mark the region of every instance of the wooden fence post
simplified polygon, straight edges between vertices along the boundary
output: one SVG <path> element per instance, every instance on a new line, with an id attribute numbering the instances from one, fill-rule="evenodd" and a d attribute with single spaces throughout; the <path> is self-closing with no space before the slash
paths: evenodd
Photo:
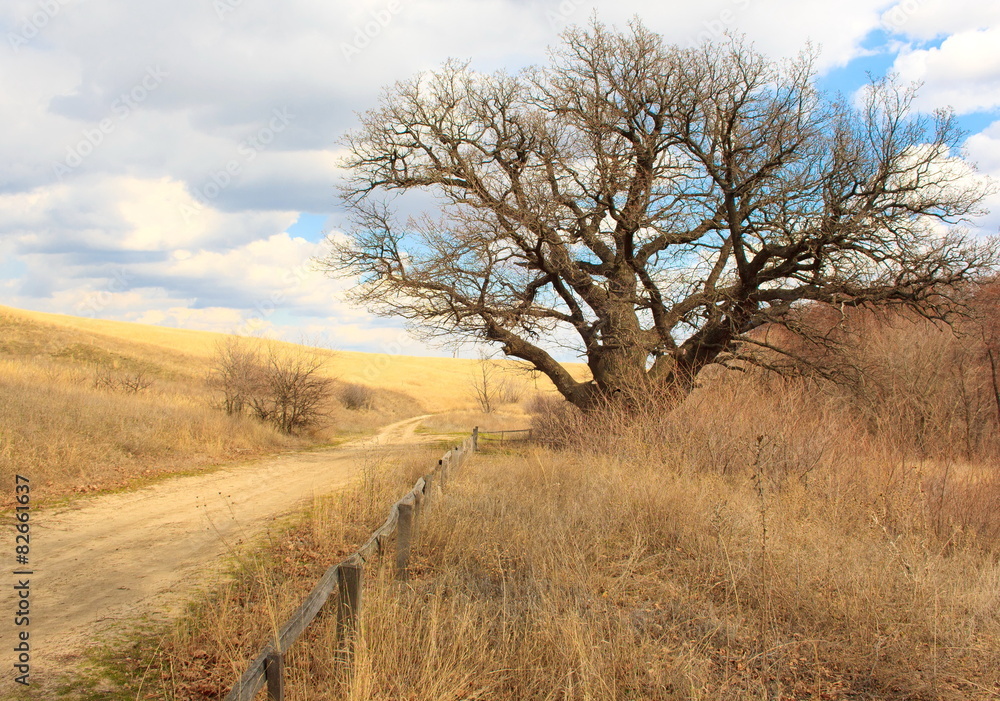
<path id="1" fill-rule="evenodd" d="M 283 681 L 284 665 L 284 655 L 276 651 L 272 651 L 266 656 L 264 667 L 264 671 L 267 687 L 267 693 L 268 701 L 284 701 L 284 685 Z"/>
<path id="2" fill-rule="evenodd" d="M 348 662 L 353 657 L 354 639 L 360 624 L 360 618 L 362 605 L 363 565 L 357 558 L 352 558 L 339 566 L 338 589 L 339 596 L 338 605 L 338 623 L 337 627 L 338 639 L 344 659 Z"/>
<path id="3" fill-rule="evenodd" d="M 408 578 L 408 569 L 412 539 L 413 503 L 400 502 L 398 506 L 397 539 L 397 550 L 396 557 L 397 579 L 405 582 Z"/>
<path id="4" fill-rule="evenodd" d="M 423 509 L 428 512 L 430 511 L 433 500 L 434 473 L 429 474 L 424 476 L 424 480 L 425 484 L 424 489 L 424 498 Z"/>
<path id="5" fill-rule="evenodd" d="M 419 542 L 421 526 L 421 521 L 423 510 L 423 492 L 419 490 L 414 492 L 414 500 L 413 515 L 411 529 L 411 539 L 414 544 Z"/>
<path id="6" fill-rule="evenodd" d="M 338 658 L 350 665 L 354 656 L 357 636 L 361 628 L 364 560 L 377 553 L 382 564 L 387 542 L 395 524 L 397 578 L 407 580 L 412 545 L 419 533 L 419 519 L 444 493 L 452 470 L 460 468 L 478 447 L 479 430 L 477 426 L 471 436 L 464 439 L 461 445 L 444 453 L 435 470 L 423 477 L 423 489 L 415 489 L 396 505 L 396 515 L 390 513 L 386 521 L 359 550 L 342 562 L 329 568 L 293 615 L 283 624 L 276 640 L 265 647 L 231 689 L 225 701 L 248 701 L 266 685 L 268 701 L 284 701 L 284 651 L 293 644 L 321 611 L 332 595 L 334 586 L 338 589 L 337 618 Z"/>

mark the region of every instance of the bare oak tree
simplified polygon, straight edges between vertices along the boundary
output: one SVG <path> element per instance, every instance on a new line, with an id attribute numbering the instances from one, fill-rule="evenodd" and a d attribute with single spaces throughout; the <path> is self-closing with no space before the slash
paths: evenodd
<path id="1" fill-rule="evenodd" d="M 582 408 L 631 387 L 686 392 L 703 366 L 748 355 L 749 346 L 764 342 L 754 330 L 768 324 L 788 325 L 800 303 L 902 305 L 936 318 L 947 314 L 951 287 L 979 275 L 995 263 L 995 244 L 967 238 L 953 228 L 976 215 L 986 189 L 957 154 L 962 135 L 948 112 L 911 116 L 912 91 L 885 80 L 872 83 L 861 107 L 817 92 L 810 53 L 783 64 L 770 61 L 738 39 L 689 49 L 670 46 L 637 21 L 618 33 L 597 23 L 565 32 L 548 65 L 511 74 L 481 74 L 456 61 L 390 88 L 346 140 L 350 178 L 343 194 L 356 220 L 348 241 L 335 241 L 324 263 L 330 273 L 361 275 L 353 297 L 378 314 L 399 316 L 426 333 L 490 341 L 545 373 L 565 397 Z M 428 191 L 439 200 L 441 214 L 397 220 L 389 199 L 410 190 Z M 555 360 L 550 349 L 569 338 L 588 363 L 594 380 L 579 383 Z"/>

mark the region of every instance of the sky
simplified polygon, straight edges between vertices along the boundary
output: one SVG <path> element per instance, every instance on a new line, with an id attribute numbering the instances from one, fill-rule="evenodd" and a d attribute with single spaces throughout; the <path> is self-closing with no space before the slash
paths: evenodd
<path id="1" fill-rule="evenodd" d="M 347 220 L 335 196 L 344 152 L 338 141 L 377 100 L 382 88 L 453 58 L 468 59 L 478 71 L 511 70 L 545 61 L 546 50 L 568 25 L 586 23 L 595 11 L 600 21 L 622 27 L 635 15 L 669 42 L 684 45 L 722 38 L 726 31 L 742 32 L 764 53 L 775 58 L 794 56 L 810 41 L 821 49 L 818 80 L 822 89 L 852 95 L 873 76 L 894 72 L 904 81 L 922 82 L 916 107 L 927 112 L 950 105 L 967 131 L 966 155 L 982 172 L 1000 178 L 1000 3 L 977 0 L 841 0 L 835 3 L 794 0 L 615 1 L 555 0 L 286 0 L 3 0 L 0 11 L 0 235 L 0 304 L 32 310 L 230 333 L 259 333 L 341 349 L 419 355 L 447 355 L 453 351 L 426 345 L 392 320 L 377 318 L 343 300 L 354 280 L 326 278 L 311 262 L 326 251 L 324 238 L 343 230 Z M 992 213 L 975 223 L 982 233 L 1000 231 L 1000 195 L 986 202 Z"/>

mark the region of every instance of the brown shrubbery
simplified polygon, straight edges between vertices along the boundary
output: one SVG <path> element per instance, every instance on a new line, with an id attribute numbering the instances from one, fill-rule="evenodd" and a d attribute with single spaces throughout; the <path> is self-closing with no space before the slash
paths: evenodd
<path id="1" fill-rule="evenodd" d="M 375 393 L 373 389 L 367 386 L 355 383 L 345 383 L 340 386 L 338 396 L 342 405 L 348 410 L 357 411 L 370 410 L 374 408 L 375 404 Z"/>
<path id="2" fill-rule="evenodd" d="M 751 434 L 740 439 L 745 444 L 759 434 L 789 439 L 777 443 L 791 444 L 793 438 L 816 440 L 823 434 L 835 440 L 848 436 L 907 459 L 974 462 L 995 461 L 1000 455 L 1000 323 L 1000 284 L 979 288 L 969 299 L 967 314 L 950 325 L 906 314 L 857 310 L 814 309 L 803 315 L 803 327 L 808 327 L 809 339 L 794 338 L 781 329 L 763 339 L 767 345 L 786 349 L 788 356 L 770 352 L 759 356 L 766 369 L 743 364 L 741 373 L 710 368 L 698 378 L 698 386 L 689 397 L 661 396 L 645 388 L 619 404 L 611 403 L 587 417 L 557 401 L 535 410 L 537 434 L 546 442 L 608 452 L 678 444 L 677 436 L 697 436 L 701 439 L 680 442 L 700 444 L 712 453 L 694 461 L 705 469 L 727 471 L 729 450 L 718 449 L 743 424 Z M 771 407 L 776 414 L 770 425 L 764 425 Z"/>
<path id="3" fill-rule="evenodd" d="M 120 370 L 111 366 L 104 365 L 97 368 L 94 375 L 93 388 L 128 394 L 138 394 L 150 388 L 154 383 L 153 379 L 146 371 L 141 369 L 130 372 Z"/>
<path id="4" fill-rule="evenodd" d="M 323 417 L 325 406 L 333 396 L 333 381 L 321 374 L 325 358 L 304 348 L 281 347 L 276 344 L 238 337 L 229 337 L 218 346 L 215 366 L 211 378 L 211 383 L 222 395 L 220 405 L 230 416 L 247 412 L 264 422 L 272 424 L 284 433 L 293 434 L 315 427 Z"/>
<path id="5" fill-rule="evenodd" d="M 112 387 L 94 386 L 95 371 L 83 364 L 55 360 L 3 357 L 0 363 L 0 474 L 7 476 L 27 470 L 40 487 L 41 499 L 53 499 L 75 492 L 86 492 L 128 485 L 137 479 L 173 471 L 196 469 L 221 462 L 301 446 L 301 442 L 247 417 L 227 416 L 209 407 L 209 395 L 199 378 L 158 378 L 155 384 L 141 391 L 119 390 L 118 379 L 135 378 L 131 374 L 111 375 Z"/>
<path id="6" fill-rule="evenodd" d="M 320 620 L 286 659 L 290 698 L 409 699 L 600 699 L 995 699 L 1000 691 L 1000 515 L 1000 487 L 989 361 L 965 327 L 957 336 L 928 322 L 901 320 L 889 325 L 859 318 L 840 347 L 846 366 L 865 373 L 840 373 L 841 385 L 803 375 L 784 377 L 757 369 L 709 374 L 683 403 L 664 396 L 625 410 L 616 405 L 585 416 L 564 402 L 535 401 L 536 427 L 556 448 L 533 446 L 508 456 L 509 445 L 477 457 L 450 482 L 449 492 L 424 522 L 410 582 L 400 587 L 376 561 L 367 564 L 364 623 L 351 673 L 338 659 L 334 615 Z M 365 492 L 362 484 L 334 509 L 318 508 L 315 519 L 271 546 L 264 565 L 227 588 L 156 647 L 163 699 L 218 699 L 271 633 L 270 624 L 293 610 L 325 564 L 360 544 L 364 530 L 343 525 L 375 521 L 358 513 L 358 505 L 396 498 L 393 489 Z"/>

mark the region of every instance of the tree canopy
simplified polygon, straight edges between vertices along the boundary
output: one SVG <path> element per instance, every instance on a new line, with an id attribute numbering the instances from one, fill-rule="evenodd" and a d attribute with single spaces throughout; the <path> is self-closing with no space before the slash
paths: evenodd
<path id="1" fill-rule="evenodd" d="M 620 32 L 597 23 L 565 32 L 547 64 L 519 72 L 482 74 L 457 61 L 390 87 L 346 139 L 349 179 L 342 192 L 355 222 L 347 240 L 335 241 L 324 264 L 331 273 L 361 276 L 352 296 L 375 313 L 400 317 L 427 333 L 492 342 L 546 374 L 565 397 L 583 409 L 616 392 L 641 386 L 686 391 L 703 366 L 753 357 L 752 349 L 766 343 L 756 330 L 772 323 L 793 329 L 797 306 L 807 303 L 847 306 L 900 305 L 937 318 L 948 314 L 954 288 L 985 273 L 996 263 L 995 241 L 972 238 L 957 227 L 979 214 L 986 187 L 960 155 L 961 134 L 950 112 L 913 113 L 914 90 L 887 79 L 873 81 L 859 102 L 817 91 L 811 52 L 785 62 L 771 61 L 738 37 L 689 49 L 671 45 L 636 21 Z M 439 213 L 401 219 L 393 211 L 393 196 L 413 189 L 433 194 Z M 594 380 L 576 381 L 553 356 L 552 344 L 569 340 L 587 362 Z"/>

